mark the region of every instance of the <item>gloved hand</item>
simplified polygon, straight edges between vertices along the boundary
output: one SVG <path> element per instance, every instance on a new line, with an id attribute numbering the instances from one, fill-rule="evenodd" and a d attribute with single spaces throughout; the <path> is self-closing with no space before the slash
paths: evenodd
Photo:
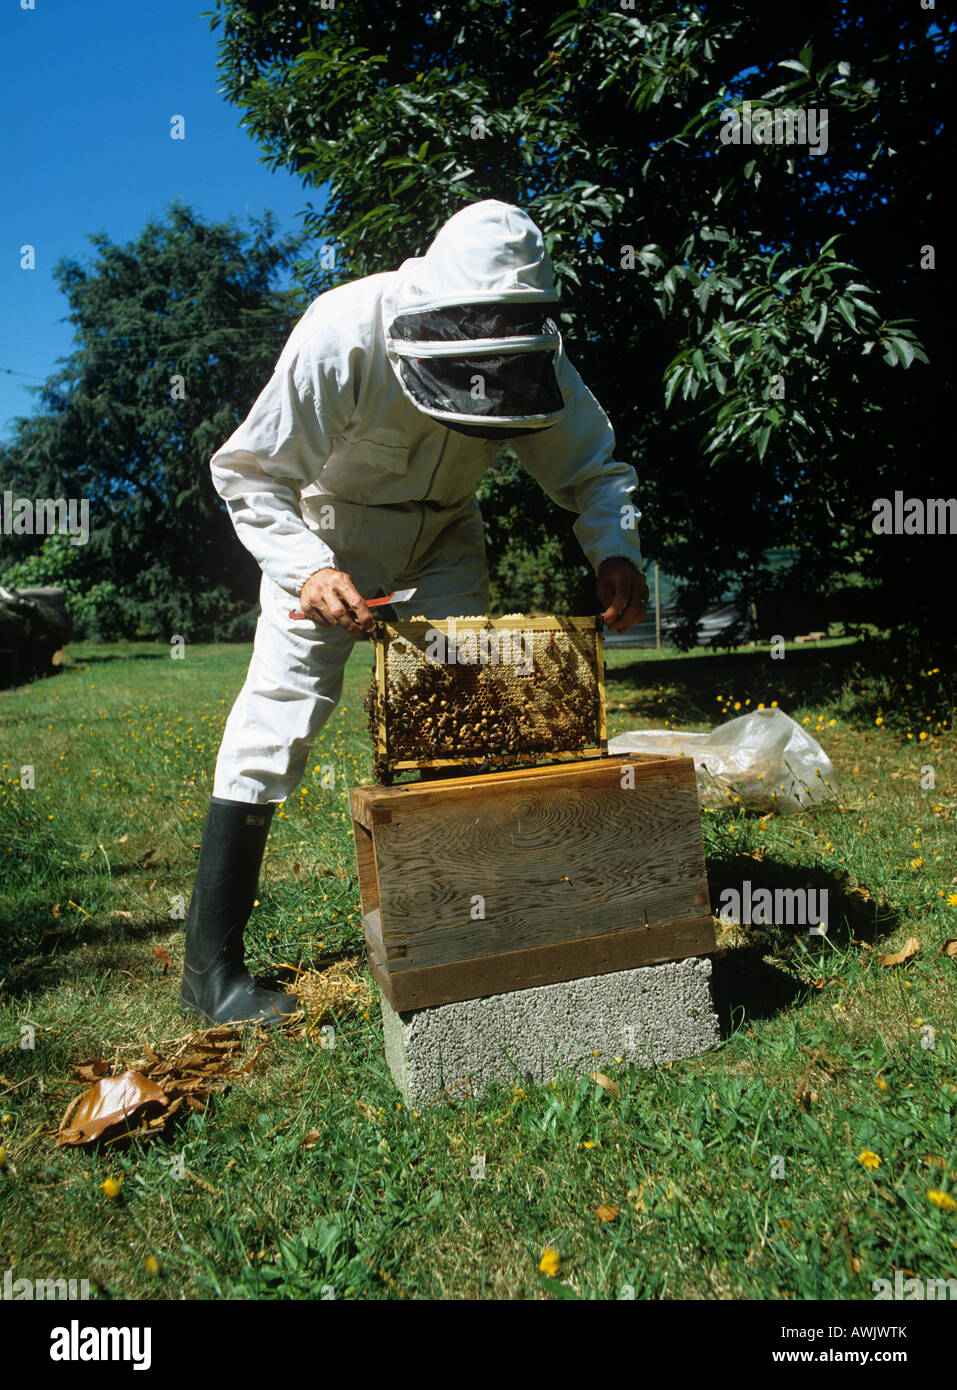
<path id="1" fill-rule="evenodd" d="M 622 557 L 615 557 L 604 560 L 597 573 L 597 590 L 599 602 L 606 606 L 602 616 L 607 627 L 614 631 L 623 632 L 644 617 L 649 597 L 648 587 L 641 571 L 629 560 Z"/>

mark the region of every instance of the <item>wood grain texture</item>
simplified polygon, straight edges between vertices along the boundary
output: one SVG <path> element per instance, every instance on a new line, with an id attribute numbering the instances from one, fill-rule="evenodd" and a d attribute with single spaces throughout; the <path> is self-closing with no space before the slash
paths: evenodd
<path id="1" fill-rule="evenodd" d="M 551 944 L 531 949 L 397 973 L 390 972 L 381 957 L 381 938 L 373 932 L 370 947 L 370 969 L 388 1001 L 396 1011 L 405 1011 L 509 992 L 555 982 L 588 977 L 707 954 L 715 947 L 713 924 L 710 914 L 675 926 L 664 925 L 582 941 Z M 367 943 L 371 935 L 367 924 Z"/>
<path id="2" fill-rule="evenodd" d="M 371 829 L 354 820 L 353 825 L 360 893 L 361 909 L 364 915 L 378 910 L 380 906 L 377 874 Z"/>
<path id="3" fill-rule="evenodd" d="M 352 799 L 364 915 L 379 907 L 376 945 L 383 989 L 401 990 L 400 977 L 439 980 L 428 973 L 445 966 L 441 992 L 461 998 L 527 986 L 530 981 L 502 985 L 504 966 L 487 963 L 513 956 L 521 967 L 568 970 L 556 979 L 672 959 L 714 948 L 693 759 L 642 755 L 381 788 L 354 788 Z M 460 967 L 464 972 L 462 985 L 449 984 Z"/>

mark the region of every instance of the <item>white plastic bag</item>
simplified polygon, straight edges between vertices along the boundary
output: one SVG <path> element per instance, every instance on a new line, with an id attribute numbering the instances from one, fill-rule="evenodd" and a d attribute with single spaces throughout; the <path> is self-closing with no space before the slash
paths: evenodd
<path id="1" fill-rule="evenodd" d="M 713 807 L 739 805 L 761 812 L 796 813 L 816 803 L 836 799 L 838 793 L 835 768 L 821 747 L 801 726 L 777 708 L 760 709 L 720 725 L 709 734 L 666 730 L 628 732 L 609 740 L 608 751 L 617 754 L 633 752 L 666 755 L 682 754 L 694 757 L 700 803 Z"/>

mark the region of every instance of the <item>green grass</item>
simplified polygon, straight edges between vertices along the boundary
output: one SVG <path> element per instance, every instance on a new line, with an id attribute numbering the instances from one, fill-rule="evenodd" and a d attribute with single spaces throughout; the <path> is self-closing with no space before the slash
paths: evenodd
<path id="1" fill-rule="evenodd" d="M 713 985 L 726 1030 L 721 1048 L 696 1060 L 643 1071 L 600 1058 L 620 1094 L 565 1076 L 543 1086 L 505 1084 L 479 1102 L 412 1111 L 400 1103 L 385 1066 L 377 1007 L 340 1016 L 333 1050 L 277 1035 L 246 1080 L 155 1143 L 91 1152 L 55 1148 L 49 1136 L 77 1085 L 69 1064 L 94 1057 L 134 1059 L 145 1044 L 189 1031 L 175 1007 L 183 946 L 181 906 L 188 900 L 221 728 L 244 677 L 249 648 L 204 645 L 175 662 L 161 645 L 75 646 L 61 675 L 0 696 L 0 911 L 0 1143 L 0 1266 L 20 1276 L 89 1278 L 100 1297 L 487 1297 L 871 1299 L 874 1278 L 951 1278 L 957 1268 L 957 1212 L 933 1204 L 927 1192 L 957 1193 L 954 961 L 937 950 L 957 929 L 954 815 L 957 781 L 951 714 L 932 675 L 906 711 L 893 707 L 879 677 L 854 669 L 854 646 L 830 643 L 773 661 L 761 650 L 722 655 L 616 652 L 609 657 L 610 731 L 641 727 L 701 728 L 772 699 L 818 735 L 842 778 L 838 802 L 797 817 L 760 820 L 737 809 L 703 814 L 710 883 L 827 884 L 838 914 L 825 941 L 777 928 L 720 928 Z M 347 788 L 372 774 L 361 703 L 370 664 L 366 647 L 349 663 L 342 705 L 321 735 L 303 785 L 275 817 L 247 946 L 254 969 L 362 951 Z M 875 957 L 915 935 L 922 950 L 905 968 L 882 968 Z M 562 1256 L 555 1281 L 537 1271 L 546 1245 Z M 109 1200 L 99 1184 L 122 1173 L 121 1197 Z M 20 789 L 20 767 L 35 767 L 35 788 Z M 337 770 L 334 790 L 319 785 L 329 763 Z M 921 788 L 921 767 L 934 767 L 935 787 Z M 871 1172 L 858 1159 L 866 1149 L 882 1160 Z M 474 1155 L 485 1155 L 485 1179 L 473 1178 Z M 594 1213 L 605 1203 L 619 1213 L 604 1223 Z M 159 945 L 174 958 L 172 971 L 153 952 Z"/>

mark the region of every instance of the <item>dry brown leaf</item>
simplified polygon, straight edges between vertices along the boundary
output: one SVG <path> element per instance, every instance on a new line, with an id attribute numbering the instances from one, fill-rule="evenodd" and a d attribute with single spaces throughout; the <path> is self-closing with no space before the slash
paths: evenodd
<path id="1" fill-rule="evenodd" d="M 292 873 L 296 874 L 300 873 L 302 869 L 302 866 L 300 862 L 296 862 L 292 868 Z"/>
<path id="2" fill-rule="evenodd" d="M 267 1044 L 262 1044 L 245 1066 L 237 1067 L 244 1047 L 242 1029 L 221 1027 L 207 1030 L 157 1044 L 144 1044 L 141 1057 L 135 1062 L 126 1061 L 127 1075 L 135 1074 L 157 1104 L 147 1118 L 145 1105 L 135 1115 L 140 1127 L 124 1125 L 122 1110 L 114 1127 L 117 1132 L 104 1140 L 109 1144 L 121 1142 L 134 1133 L 142 1139 L 161 1133 L 168 1121 L 183 1105 L 202 1114 L 211 1096 L 226 1089 L 251 1069 Z M 94 1133 L 83 1138 L 82 1105 L 92 1094 L 92 1090 L 71 1100 L 61 1123 L 57 1143 L 88 1143 L 97 1137 Z M 106 1061 L 96 1060 L 75 1064 L 73 1069 L 81 1079 L 91 1081 L 101 1078 L 108 1069 Z M 117 1084 L 121 1078 L 109 1077 L 100 1086 Z"/>
<path id="3" fill-rule="evenodd" d="M 89 1062 L 72 1064 L 72 1068 L 79 1079 L 94 1082 L 105 1075 L 109 1069 L 109 1065 L 104 1059 L 96 1059 Z"/>
<path id="4" fill-rule="evenodd" d="M 608 1204 L 603 1204 L 595 1209 L 595 1214 L 601 1222 L 610 1222 L 616 1219 L 618 1215 L 618 1208 Z"/>
<path id="5" fill-rule="evenodd" d="M 165 1109 L 169 1100 L 161 1089 L 140 1072 L 125 1071 L 118 1076 L 101 1078 L 87 1091 L 71 1101 L 61 1121 L 57 1136 L 58 1145 L 88 1144 L 106 1135 L 108 1131 L 120 1127 L 127 1132 L 154 1118 L 156 1108 Z"/>
<path id="6" fill-rule="evenodd" d="M 173 967 L 173 961 L 165 947 L 158 946 L 154 948 L 154 955 L 164 966 Z"/>
<path id="7" fill-rule="evenodd" d="M 315 1129 L 310 1129 L 303 1137 L 300 1147 L 309 1150 L 315 1147 L 318 1143 L 321 1137 L 320 1132 Z"/>
<path id="8" fill-rule="evenodd" d="M 939 949 L 939 954 L 944 954 L 949 957 L 953 958 L 957 958 L 957 938 L 949 938 L 944 941 Z"/>
<path id="9" fill-rule="evenodd" d="M 124 833 L 118 840 L 117 843 L 121 844 L 126 842 L 128 839 L 128 833 Z"/>
<path id="10" fill-rule="evenodd" d="M 58 918 L 60 910 L 60 903 L 54 903 L 50 908 L 51 915 L 54 919 Z"/>
<path id="11" fill-rule="evenodd" d="M 897 966 L 905 963 L 919 952 L 920 944 L 917 938 L 911 937 L 906 942 L 903 948 L 898 952 L 878 954 L 877 959 L 878 963 L 884 967 Z"/>
<path id="12" fill-rule="evenodd" d="M 596 1071 L 590 1074 L 590 1079 L 600 1086 L 603 1090 L 617 1098 L 620 1096 L 619 1088 L 616 1082 L 605 1074 L 598 1071 Z"/>
<path id="13" fill-rule="evenodd" d="M 129 911 L 117 909 L 113 909 L 108 914 L 110 917 L 128 920 L 132 918 L 132 913 Z"/>

